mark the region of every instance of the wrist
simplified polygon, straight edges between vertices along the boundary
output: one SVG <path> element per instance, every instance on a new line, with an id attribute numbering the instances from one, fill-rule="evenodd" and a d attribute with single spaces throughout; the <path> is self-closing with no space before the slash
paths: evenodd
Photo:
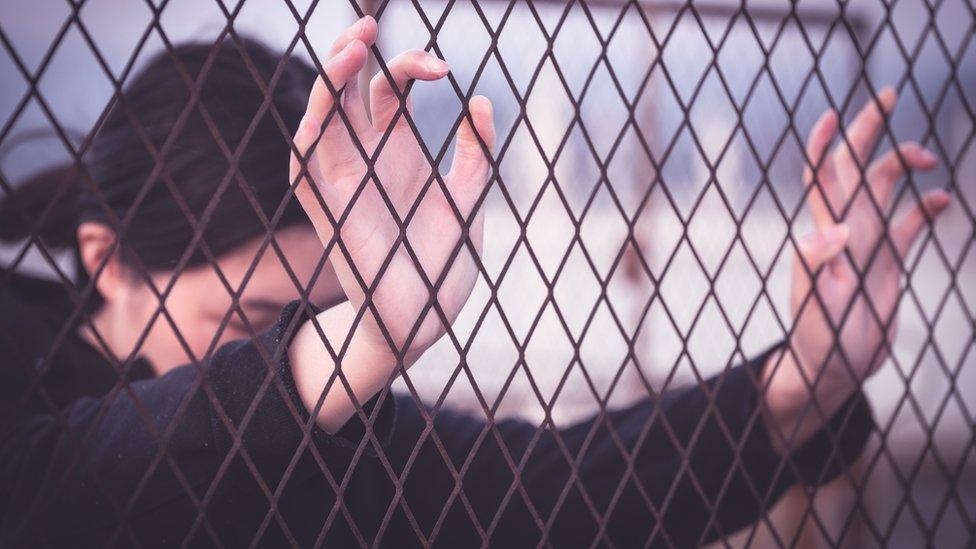
<path id="1" fill-rule="evenodd" d="M 378 343 L 365 328 L 363 321 L 356 322 L 356 312 L 348 302 L 318 314 L 317 321 L 330 347 L 327 347 L 312 321 L 308 321 L 301 327 L 289 346 L 289 356 L 293 375 L 301 400 L 310 414 L 315 414 L 318 425 L 329 433 L 336 433 L 356 411 L 357 404 L 361 406 L 393 380 L 401 362 L 386 340 Z M 422 355 L 422 351 L 411 351 L 404 354 L 402 363 L 406 368 Z"/>
<path id="2" fill-rule="evenodd" d="M 845 381 L 841 376 L 825 375 L 829 372 L 811 371 L 799 362 L 799 357 L 786 346 L 770 355 L 763 367 L 760 385 L 766 390 L 762 395 L 763 418 L 775 449 L 781 453 L 786 453 L 810 439 L 833 415 L 857 388 L 849 378 Z"/>

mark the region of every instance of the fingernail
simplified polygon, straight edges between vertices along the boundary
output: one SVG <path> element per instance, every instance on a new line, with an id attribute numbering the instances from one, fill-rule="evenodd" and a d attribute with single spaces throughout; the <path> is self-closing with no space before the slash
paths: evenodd
<path id="1" fill-rule="evenodd" d="M 920 155 L 922 160 L 927 163 L 932 163 L 937 162 L 937 158 L 934 153 L 927 149 L 922 149 Z"/>
<path id="2" fill-rule="evenodd" d="M 897 101 L 897 93 L 895 89 L 891 86 L 887 86 L 881 90 L 879 94 L 879 98 L 886 110 L 892 109 Z"/>
<path id="3" fill-rule="evenodd" d="M 838 224 L 824 229 L 822 234 L 827 243 L 836 244 L 846 241 L 849 236 L 849 227 L 845 224 Z"/>
<path id="4" fill-rule="evenodd" d="M 948 206 L 951 200 L 950 196 L 945 192 L 940 190 L 938 191 L 934 191 L 923 199 L 927 208 L 928 208 L 931 214 L 939 214 L 944 208 Z"/>
<path id="5" fill-rule="evenodd" d="M 436 73 L 446 73 L 450 70 L 450 66 L 447 62 L 432 55 L 426 60 L 426 65 L 429 70 Z"/>

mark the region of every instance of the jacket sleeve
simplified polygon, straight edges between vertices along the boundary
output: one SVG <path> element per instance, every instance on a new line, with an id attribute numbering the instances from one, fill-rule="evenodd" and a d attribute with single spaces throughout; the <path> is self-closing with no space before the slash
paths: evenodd
<path id="1" fill-rule="evenodd" d="M 591 546 L 594 540 L 610 541 L 616 546 L 692 547 L 728 535 L 758 519 L 794 483 L 822 484 L 843 473 L 858 458 L 874 425 L 868 405 L 860 392 L 850 399 L 821 431 L 788 458 L 774 452 L 759 413 L 757 381 L 768 352 L 744 365 L 732 368 L 698 386 L 665 392 L 655 401 L 645 399 L 628 408 L 611 412 L 558 431 L 508 419 L 487 427 L 484 420 L 445 411 L 435 415 L 435 429 L 461 478 L 465 498 L 424 487 L 427 506 L 437 508 L 452 500 L 451 521 L 470 525 L 468 532 L 443 526 L 438 534 L 448 547 L 456 543 L 481 543 L 485 538 L 494 546 L 548 544 L 556 546 Z M 427 440 L 412 470 L 434 470 L 446 468 L 436 443 Z M 417 444 L 409 429 L 398 429 L 395 436 L 412 438 L 394 442 L 392 450 Z M 401 424 L 406 422 L 414 403 L 402 402 L 397 406 Z"/>
<path id="2" fill-rule="evenodd" d="M 368 430 L 356 419 L 333 437 L 316 428 L 297 395 L 283 343 L 306 315 L 296 315 L 297 301 L 284 310 L 276 325 L 253 340 L 232 342 L 222 346 L 206 365 L 179 367 L 158 378 L 119 384 L 103 398 L 80 398 L 58 409 L 50 405 L 38 376 L 8 363 L 3 370 L 4 394 L 18 400 L 4 403 L 0 417 L 0 484 L 2 515 L 0 545 L 47 541 L 59 545 L 80 540 L 96 545 L 113 540 L 124 545 L 145 544 L 147 534 L 154 544 L 180 544 L 193 528 L 204 538 L 223 535 L 224 531 L 244 531 L 261 522 L 281 478 L 306 476 L 319 467 L 312 459 L 292 459 L 314 446 L 328 467 L 332 455 L 347 459 L 350 448 L 357 448 Z M 394 399 L 388 399 L 370 425 L 376 436 L 363 444 L 371 450 L 388 442 Z M 254 492 L 255 498 L 240 497 L 246 491 Z M 234 543 L 224 537 L 218 544 Z M 370 402 L 365 412 L 375 413 Z"/>

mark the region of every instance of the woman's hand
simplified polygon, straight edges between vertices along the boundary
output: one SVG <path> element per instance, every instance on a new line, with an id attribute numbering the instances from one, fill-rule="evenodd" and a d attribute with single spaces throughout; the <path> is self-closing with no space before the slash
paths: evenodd
<path id="1" fill-rule="evenodd" d="M 307 172 L 302 172 L 303 160 L 293 155 L 291 166 L 292 181 L 303 176 L 296 193 L 325 246 L 332 242 L 335 228 L 325 209 L 339 222 L 339 237 L 348 257 L 335 245 L 330 257 L 343 290 L 356 310 L 363 306 L 369 294 L 376 313 L 364 316 L 365 326 L 373 343 L 390 350 L 383 328 L 389 331 L 397 351 L 417 355 L 435 342 L 448 328 L 429 303 L 433 299 L 425 278 L 435 287 L 443 276 L 436 299 L 448 323 L 453 322 L 472 290 L 478 272 L 461 227 L 471 222 L 469 236 L 476 253 L 480 253 L 483 236 L 483 210 L 473 211 L 487 184 L 490 162 L 485 150 L 493 145 L 494 136 L 491 103 L 483 97 L 474 97 L 468 105 L 477 135 L 465 118 L 459 129 L 453 167 L 445 176 L 436 175 L 400 109 L 400 103 L 387 76 L 382 71 L 373 78 L 370 87 L 371 121 L 358 91 L 357 80 L 377 35 L 376 21 L 367 16 L 345 31 L 334 43 L 324 69 L 333 89 L 340 90 L 346 120 L 336 111 L 332 92 L 321 77 L 314 84 L 303 121 L 294 141 L 307 161 Z M 401 93 L 411 80 L 439 80 L 449 72 L 447 63 L 421 50 L 404 52 L 388 62 L 387 67 Z M 401 231 L 379 189 L 384 191 L 398 217 L 405 223 L 405 240 L 411 251 L 400 241 Z M 366 158 L 376 157 L 372 173 Z M 442 179 L 451 199 L 447 198 L 438 179 Z M 381 273 L 381 267 L 392 253 L 388 267 Z M 388 130 L 389 138 L 381 143 Z"/>
<path id="2" fill-rule="evenodd" d="M 901 292 L 904 259 L 929 218 L 935 217 L 950 203 L 944 190 L 926 193 L 921 203 L 888 226 L 886 222 L 895 186 L 909 169 L 930 170 L 938 164 L 935 156 L 917 143 L 903 143 L 869 164 L 871 153 L 896 102 L 896 93 L 888 87 L 860 111 L 832 152 L 827 151 L 838 130 L 837 114 L 830 110 L 813 126 L 807 145 L 807 157 L 815 169 L 807 169 L 804 179 L 809 191 L 808 200 L 816 231 L 799 242 L 799 252 L 793 264 L 791 304 L 795 325 L 787 350 L 773 355 L 765 367 L 764 375 L 770 384 L 765 400 L 771 421 L 788 440 L 797 429 L 795 444 L 801 443 L 814 433 L 886 358 L 896 332 L 896 314 Z M 816 399 L 821 413 L 809 407 L 811 396 Z"/>
<path id="3" fill-rule="evenodd" d="M 400 109 L 400 102 L 387 76 L 380 71 L 370 84 L 370 120 L 356 82 L 378 33 L 376 22 L 367 16 L 342 33 L 331 48 L 323 67 L 333 90 L 341 91 L 342 113 L 337 110 L 332 92 L 320 76 L 313 86 L 304 118 L 294 140 L 301 157 L 291 155 L 291 181 L 300 180 L 295 192 L 324 245 L 331 249 L 330 260 L 349 302 L 320 313 L 316 319 L 336 352 L 346 344 L 341 363 L 337 365 L 311 321 L 301 327 L 288 348 L 295 383 L 305 406 L 316 415 L 318 424 L 329 432 L 338 431 L 359 406 L 388 384 L 398 363 L 406 368 L 445 333 L 470 295 L 478 273 L 472 253 L 480 254 L 483 236 L 483 209 L 474 210 L 486 187 L 490 165 L 488 153 L 495 139 L 490 101 L 475 96 L 468 105 L 470 115 L 460 124 L 452 169 L 442 177 L 428 161 Z M 438 80 L 450 70 L 445 62 L 422 51 L 408 51 L 386 63 L 397 89 L 403 93 L 411 80 Z M 427 282 L 437 290 L 435 306 L 430 305 L 433 299 Z M 391 209 L 404 225 L 404 239 Z M 365 315 L 357 323 L 357 315 L 366 306 Z M 333 376 L 341 368 L 341 379 Z"/>

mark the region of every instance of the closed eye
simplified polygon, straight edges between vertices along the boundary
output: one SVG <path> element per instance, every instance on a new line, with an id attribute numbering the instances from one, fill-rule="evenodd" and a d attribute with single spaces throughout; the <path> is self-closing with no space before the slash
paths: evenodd
<path id="1" fill-rule="evenodd" d="M 249 323 L 251 328 L 256 331 L 262 331 L 272 326 L 277 319 L 285 305 L 267 300 L 245 300 L 240 303 L 240 308 L 247 320 L 246 324 L 241 317 L 241 312 L 236 312 L 232 315 L 228 325 L 245 333 L 249 332 L 247 324 Z"/>

